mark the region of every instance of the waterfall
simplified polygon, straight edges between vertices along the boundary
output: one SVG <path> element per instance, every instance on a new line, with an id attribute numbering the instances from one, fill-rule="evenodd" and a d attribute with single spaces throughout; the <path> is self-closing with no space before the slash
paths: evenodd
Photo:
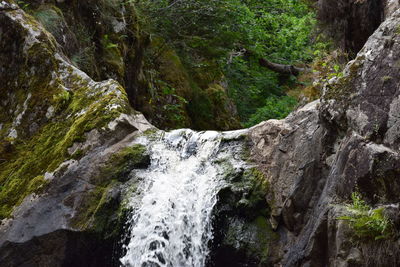
<path id="1" fill-rule="evenodd" d="M 212 214 L 213 208 L 217 201 L 217 194 L 225 182 L 223 178 L 223 169 L 218 165 L 218 160 L 227 159 L 233 164 L 241 164 L 240 160 L 234 159 L 229 148 L 223 147 L 223 141 L 243 133 L 243 131 L 237 131 L 221 133 L 213 131 L 200 132 L 184 129 L 165 133 L 159 140 L 149 142 L 151 157 L 151 166 L 145 170 L 137 171 L 135 175 L 141 179 L 142 183 L 137 190 L 141 192 L 141 199 L 138 203 L 136 196 L 129 201 L 133 211 L 130 221 L 129 242 L 125 247 L 126 254 L 120 259 L 122 266 L 142 267 L 147 266 L 173 266 L 178 267 L 189 266 L 204 267 L 209 251 L 208 245 L 212 237 Z"/>

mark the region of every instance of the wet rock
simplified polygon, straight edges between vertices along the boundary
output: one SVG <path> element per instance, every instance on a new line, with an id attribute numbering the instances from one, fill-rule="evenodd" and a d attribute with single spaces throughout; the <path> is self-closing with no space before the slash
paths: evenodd
<path id="1" fill-rule="evenodd" d="M 277 239 L 277 235 L 273 230 L 271 224 L 268 220 L 269 209 L 265 199 L 265 195 L 268 190 L 268 185 L 266 184 L 262 175 L 258 170 L 252 169 L 231 171 L 226 174 L 230 182 L 227 186 L 220 191 L 218 195 L 218 202 L 213 212 L 215 218 L 213 224 L 214 236 L 211 247 L 211 254 L 208 262 L 208 266 L 266 266 L 271 265 L 274 259 L 270 257 L 272 248 Z M 229 175 L 235 177 L 234 179 L 229 179 Z"/>
<path id="2" fill-rule="evenodd" d="M 62 266 L 85 266 L 89 267 L 102 266 L 106 267 L 113 266 L 119 266 L 118 262 L 113 256 L 114 245 L 112 242 L 103 240 L 96 235 L 65 230 L 58 230 L 56 231 L 39 237 L 35 237 L 29 241 L 24 243 L 14 243 L 6 242 L 2 247 L 0 255 L 0 260 L 5 267 L 29 266 L 33 267 Z"/>

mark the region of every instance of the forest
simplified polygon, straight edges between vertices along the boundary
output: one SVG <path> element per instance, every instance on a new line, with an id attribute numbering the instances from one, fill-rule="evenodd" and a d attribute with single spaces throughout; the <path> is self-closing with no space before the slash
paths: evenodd
<path id="1" fill-rule="evenodd" d="M 315 11 L 308 2 L 297 1 L 268 0 L 270 1 L 172 1 L 143 1 L 138 3 L 138 8 L 143 16 L 143 23 L 147 31 L 166 45 L 175 49 L 182 59 L 184 65 L 192 72 L 202 72 L 202 69 L 212 69 L 216 73 L 220 72 L 219 82 L 226 84 L 228 97 L 234 101 L 242 125 L 250 126 L 267 119 L 285 117 L 296 105 L 297 99 L 287 94 L 288 89 L 295 87 L 298 82 L 294 74 L 276 72 L 264 67 L 260 60 L 266 59 L 275 63 L 290 65 L 307 66 L 315 57 L 315 46 L 327 46 L 314 40 L 317 38 Z"/>
<path id="2" fill-rule="evenodd" d="M 318 91 L 312 88 L 312 63 L 320 59 L 314 68 L 323 68 L 326 73 L 339 72 L 339 64 L 324 61 L 331 46 L 329 39 L 318 30 L 316 19 L 316 10 L 312 2 L 279 0 L 257 1 L 129 1 L 101 0 L 88 7 L 85 3 L 70 4 L 64 3 L 57 6 L 19 1 L 20 5 L 37 19 L 59 40 L 67 30 L 65 48 L 73 63 L 78 67 L 94 77 L 101 79 L 108 77 L 116 78 L 134 92 L 130 87 L 138 87 L 135 93 L 140 92 L 143 99 L 131 100 L 135 108 L 142 112 L 155 124 L 166 129 L 189 127 L 197 129 L 232 129 L 252 126 L 264 120 L 283 118 L 300 103 L 318 98 Z M 142 77 L 128 77 L 129 68 L 125 62 L 136 55 L 129 55 L 128 46 L 137 37 L 141 47 L 136 47 L 136 53 L 143 54 L 143 62 L 137 63 L 143 73 L 130 75 Z M 294 72 L 268 67 L 267 62 L 294 68 Z M 96 20 L 96 25 L 84 18 L 76 18 L 78 12 L 86 12 Z M 119 12 L 120 8 L 132 9 L 133 18 Z M 306 70 L 308 74 L 300 76 L 298 70 Z M 300 90 L 309 87 L 306 95 Z M 99 61 L 97 55 L 107 56 Z M 160 114 L 155 118 L 154 113 Z"/>

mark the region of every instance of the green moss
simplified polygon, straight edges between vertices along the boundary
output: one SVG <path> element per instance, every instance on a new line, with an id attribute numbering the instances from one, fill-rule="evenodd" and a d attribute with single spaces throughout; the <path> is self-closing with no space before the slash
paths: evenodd
<path id="1" fill-rule="evenodd" d="M 330 86 L 324 98 L 329 99 L 333 99 L 346 102 L 346 103 L 351 100 L 351 94 L 355 92 L 354 83 L 354 81 L 357 76 L 358 70 L 362 67 L 362 63 L 363 59 L 362 57 L 358 58 L 357 58 L 355 62 L 350 66 L 349 74 L 340 78 L 339 79 L 336 83 Z"/>
<path id="2" fill-rule="evenodd" d="M 26 196 L 35 193 L 41 193 L 46 187 L 46 185 L 50 182 L 46 180 L 45 180 L 43 175 L 39 175 L 30 180 L 26 185 L 24 189 L 23 195 Z M 15 195 L 15 191 L 19 192 L 20 186 L 21 183 L 26 181 L 18 179 L 14 179 L 9 183 L 5 185 L 0 186 L 0 196 L 6 195 L 10 196 L 14 196 Z M 8 215 L 8 212 L 13 208 L 13 204 L 5 203 L 0 206 L 0 215 Z"/>
<path id="3" fill-rule="evenodd" d="M 105 238 L 115 235 L 119 228 L 115 225 L 121 223 L 120 218 L 113 218 L 113 215 L 121 215 L 121 208 L 118 199 L 113 199 L 109 192 L 119 184 L 114 180 L 109 182 L 109 184 L 105 186 L 96 186 L 85 195 L 80 205 L 76 216 L 70 222 L 72 226 L 78 229 L 85 230 L 101 234 Z"/>
<path id="4" fill-rule="evenodd" d="M 271 243 L 279 239 L 279 235 L 273 231 L 271 226 L 266 217 L 258 216 L 252 223 L 256 229 L 256 246 L 249 246 L 249 251 L 254 254 L 258 254 L 260 259 L 260 263 L 267 263 L 269 254 L 271 247 Z"/>
<path id="5" fill-rule="evenodd" d="M 146 130 L 142 133 L 148 140 L 153 141 L 154 141 L 160 138 L 160 137 L 163 133 L 163 132 L 156 128 L 151 128 Z"/>
<path id="6" fill-rule="evenodd" d="M 147 154 L 147 150 L 145 146 L 138 144 L 136 144 L 130 147 L 126 147 L 117 153 L 111 156 L 107 163 L 101 168 L 100 175 L 94 179 L 94 183 L 101 185 L 105 183 L 111 179 L 120 181 L 124 181 L 132 170 L 132 169 L 136 168 L 140 168 L 147 167 L 150 161 L 149 155 Z"/>
<path id="7" fill-rule="evenodd" d="M 252 259 L 254 262 L 254 266 L 269 266 L 268 262 L 272 244 L 278 240 L 279 240 L 279 235 L 273 231 L 271 226 L 266 217 L 262 216 L 258 216 L 250 221 L 237 220 L 230 223 L 224 239 L 224 245 L 241 251 L 247 259 Z"/>
<path id="8" fill-rule="evenodd" d="M 126 220 L 126 217 L 130 210 L 125 203 L 121 203 L 119 198 L 114 195 L 113 191 L 118 190 L 119 182 L 115 180 L 109 180 L 101 186 L 96 186 L 92 189 L 84 196 L 77 212 L 77 216 L 73 217 L 70 222 L 72 226 L 78 229 L 93 232 L 100 235 L 103 238 L 109 238 L 118 236 Z M 132 185 L 129 190 L 136 190 Z"/>
<path id="9" fill-rule="evenodd" d="M 22 68 L 18 78 L 16 87 L 8 89 L 14 91 L 18 97 L 18 102 L 21 107 L 30 92 L 31 96 L 26 113 L 32 115 L 23 117 L 21 124 L 17 127 L 18 137 L 13 143 L 12 153 L 7 156 L 7 161 L 0 165 L 0 218 L 10 217 L 14 207 L 20 204 L 25 197 L 39 188 L 42 184 L 32 181 L 47 172 L 52 172 L 64 161 L 71 157 L 68 152 L 68 148 L 72 146 L 74 142 L 81 142 L 85 140 L 85 134 L 95 128 L 101 131 L 111 121 L 118 117 L 123 112 L 128 112 L 132 111 L 128 103 L 126 94 L 121 87 L 116 84 L 95 88 L 81 77 L 75 74 L 72 68 L 68 67 L 62 71 L 66 79 L 62 81 L 58 78 L 52 79 L 52 72 L 61 72 L 50 49 L 45 42 L 34 45 L 28 52 L 28 65 L 33 64 L 40 66 L 37 75 L 32 76 Z M 39 125 L 39 129 L 31 136 L 27 129 L 32 122 L 32 118 L 38 122 L 43 121 L 35 117 L 42 118 L 49 106 L 57 107 L 53 118 L 46 124 Z M 61 85 L 66 84 L 70 91 L 66 91 Z M 8 132 L 2 131 L 3 137 Z M 43 60 L 48 63 L 42 65 Z M 31 51 L 37 51 L 36 55 Z"/>
<path id="10" fill-rule="evenodd" d="M 262 172 L 256 168 L 252 168 L 245 171 L 243 179 L 246 183 L 252 185 L 246 198 L 241 200 L 241 204 L 245 205 L 246 209 L 253 210 L 259 210 L 261 214 L 266 216 L 268 213 L 268 207 L 265 198 L 268 192 L 270 186 L 268 182 L 265 178 Z"/>
<path id="11" fill-rule="evenodd" d="M 78 74 L 72 67 L 62 64 L 55 54 L 59 52 L 59 46 L 48 32 L 42 30 L 41 26 L 32 15 L 21 14 L 20 10 L 8 11 L 25 22 L 23 24 L 16 22 L 10 23 L 12 38 L 6 42 L 18 50 L 13 56 L 15 60 L 12 66 L 15 71 L 12 76 L 5 75 L 6 79 L 0 83 L 8 86 L 0 86 L 0 94 L 6 97 L 7 103 L 0 105 L 0 119 L 1 123 L 0 136 L 0 209 L 0 219 L 11 216 L 13 209 L 21 203 L 26 196 L 32 193 L 41 193 L 49 181 L 42 179 L 45 173 L 55 171 L 62 162 L 71 158 L 78 159 L 84 155 L 84 151 L 78 150 L 71 156 L 67 150 L 76 142 L 84 142 L 89 131 L 96 129 L 101 132 L 108 131 L 107 124 L 124 113 L 132 113 L 127 97 L 122 87 L 109 81 L 97 84 Z M 69 4 L 62 11 L 53 5 L 34 3 L 32 2 L 29 12 L 42 22 L 45 27 L 55 35 L 62 29 L 61 24 L 66 23 L 63 12 L 69 16 L 74 12 Z M 31 47 L 23 45 L 32 31 L 40 33 L 36 37 L 39 42 L 32 42 Z M 17 114 L 23 113 L 25 100 L 27 104 L 24 115 L 17 125 L 15 121 Z M 7 137 L 13 127 L 18 133 L 18 138 L 12 139 Z M 46 119 L 46 114 L 49 107 L 54 107 L 54 114 Z"/>
<path id="12" fill-rule="evenodd" d="M 270 209 L 266 200 L 266 197 L 269 192 L 270 188 L 269 184 L 262 173 L 256 167 L 247 169 L 242 172 L 238 172 L 226 161 L 218 163 L 225 169 L 225 176 L 232 192 L 237 196 L 235 201 L 232 204 L 246 216 L 249 218 L 253 218 L 258 215 L 268 216 Z"/>
<path id="13" fill-rule="evenodd" d="M 103 187 L 97 186 L 88 193 L 83 200 L 80 207 L 78 211 L 78 216 L 74 217 L 74 219 L 70 222 L 73 226 L 81 229 L 85 229 L 89 227 L 92 222 L 93 224 L 93 218 L 97 210 L 103 205 L 105 201 L 106 189 L 108 187 Z"/>
<path id="14" fill-rule="evenodd" d="M 397 34 L 400 34 L 400 26 L 397 26 L 395 30 L 396 35 Z"/>
<path id="15" fill-rule="evenodd" d="M 58 94 L 53 96 L 53 99 L 56 103 L 56 111 L 59 111 L 65 108 L 71 102 L 72 98 L 72 93 L 68 91 L 62 91 L 62 92 Z"/>
<path id="16" fill-rule="evenodd" d="M 44 175 L 39 175 L 31 180 L 28 184 L 28 191 L 31 192 L 41 192 L 49 182 L 48 180 L 45 180 Z"/>
<path id="17" fill-rule="evenodd" d="M 75 120 L 71 120 L 64 122 L 60 121 L 47 124 L 33 137 L 25 142 L 20 142 L 16 143 L 16 151 L 10 161 L 0 167 L 0 183 L 3 187 L 11 190 L 2 190 L 0 193 L 0 207 L 6 206 L 2 210 L 0 217 L 5 217 L 9 216 L 14 206 L 19 204 L 30 192 L 27 188 L 31 180 L 38 176 L 47 172 L 52 172 L 65 160 L 69 157 L 67 150 L 74 142 L 81 139 L 83 134 L 95 127 L 103 127 L 107 122 L 106 118 L 101 118 L 106 121 L 98 120 L 103 115 L 95 109 L 92 113 L 89 113 Z M 100 116 L 98 117 L 90 117 L 92 116 Z"/>

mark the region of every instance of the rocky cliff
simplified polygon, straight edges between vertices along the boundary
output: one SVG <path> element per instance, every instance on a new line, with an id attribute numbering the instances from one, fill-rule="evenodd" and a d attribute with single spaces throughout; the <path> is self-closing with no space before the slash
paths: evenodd
<path id="1" fill-rule="evenodd" d="M 317 4 L 318 8 L 318 18 L 323 26 L 323 30 L 334 39 L 338 46 L 347 52 L 353 57 L 358 53 L 372 33 L 377 29 L 379 25 L 395 11 L 399 6 L 399 1 L 395 0 L 341 0 L 337 1 L 319 0 Z"/>
<path id="2" fill-rule="evenodd" d="M 400 260 L 398 256 L 399 247 L 397 230 L 399 223 L 399 147 L 399 126 L 398 122 L 399 84 L 398 70 L 400 37 L 399 33 L 400 21 L 400 11 L 396 12 L 384 22 L 370 38 L 354 60 L 349 62 L 342 77 L 332 79 L 325 87 L 321 100 L 309 104 L 293 113 L 283 121 L 267 121 L 253 128 L 250 137 L 253 144 L 252 155 L 262 169 L 268 182 L 271 186 L 266 197 L 272 210 L 270 221 L 280 235 L 279 249 L 272 251 L 271 259 L 273 263 L 285 266 L 397 266 Z M 357 235 L 359 228 L 349 227 L 348 221 L 340 219 L 350 210 L 345 204 L 350 202 L 352 192 L 359 192 L 369 205 L 376 208 L 380 207 L 391 219 L 394 229 L 390 235 L 382 239 L 372 234 L 358 240 Z M 365 232 L 373 230 L 366 227 Z"/>
<path id="3" fill-rule="evenodd" d="M 1 232 L 0 243 L 4 246 L 0 257 L 3 266 L 20 266 L 34 262 L 41 266 L 59 266 L 67 258 L 70 265 L 85 258 L 101 263 L 104 255 L 112 255 L 113 232 L 103 232 L 105 228 L 118 232 L 118 192 L 112 188 L 117 188 L 125 168 L 136 165 L 145 164 L 144 149 L 126 146 L 134 136 L 153 127 L 146 120 L 142 115 L 131 108 L 125 91 L 117 81 L 111 80 L 96 82 L 72 65 L 55 40 L 41 25 L 11 2 L 1 1 L 0 6 L 0 63 L 0 91 L 2 96 L 0 108 L 1 119 L 0 128 L 0 165 L 0 202 Z M 105 253 L 99 245 L 97 249 L 90 245 L 97 236 L 108 236 L 112 241 L 103 243 L 109 252 Z M 77 239 L 85 240 L 86 236 L 77 234 L 76 230 L 85 230 L 91 238 L 76 245 Z M 116 208 L 115 213 L 102 214 L 106 205 Z M 19 252 L 28 243 L 30 253 L 21 256 Z M 114 168 L 110 170 L 108 162 L 112 162 Z M 85 253 L 91 253 L 93 257 L 85 257 Z M 16 242 L 25 244 L 11 245 Z"/>

